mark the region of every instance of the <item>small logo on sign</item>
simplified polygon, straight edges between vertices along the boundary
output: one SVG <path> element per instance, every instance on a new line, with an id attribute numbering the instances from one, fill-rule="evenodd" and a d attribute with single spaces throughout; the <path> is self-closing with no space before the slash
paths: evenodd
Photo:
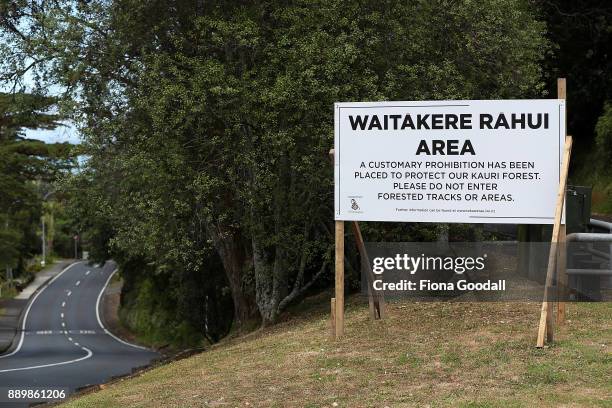
<path id="1" fill-rule="evenodd" d="M 351 208 L 355 211 L 359 210 L 360 208 L 358 204 L 355 199 L 351 199 Z"/>

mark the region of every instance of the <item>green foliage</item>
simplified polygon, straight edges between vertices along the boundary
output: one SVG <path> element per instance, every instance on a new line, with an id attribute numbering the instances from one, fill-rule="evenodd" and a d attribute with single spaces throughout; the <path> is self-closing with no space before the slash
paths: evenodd
<path id="1" fill-rule="evenodd" d="M 325 257 L 329 257 L 329 226 L 330 214 L 331 166 L 326 165 L 326 152 L 332 144 L 332 105 L 337 100 L 388 100 L 513 97 L 537 94 L 542 87 L 538 62 L 545 48 L 542 25 L 534 21 L 524 5 L 514 2 L 495 2 L 485 7 L 470 3 L 463 7 L 445 8 L 441 4 L 353 3 L 326 1 L 307 1 L 284 7 L 221 7 L 196 20 L 194 29 L 173 39 L 173 48 L 167 52 L 157 50 L 147 57 L 141 79 L 144 83 L 133 106 L 148 120 L 147 139 L 137 142 L 150 158 L 161 145 L 193 164 L 182 169 L 187 176 L 193 168 L 194 191 L 209 217 L 245 227 L 253 253 L 259 310 L 265 320 L 274 320 L 295 279 L 300 276 L 299 265 L 307 264 L 305 276 L 312 276 Z"/>
<path id="2" fill-rule="evenodd" d="M 553 44 L 553 52 L 547 54 L 544 66 L 549 73 L 549 85 L 551 97 L 556 94 L 556 77 L 566 77 L 568 84 L 568 133 L 574 136 L 570 177 L 573 183 L 591 186 L 593 190 L 593 213 L 612 214 L 612 175 L 609 170 L 609 164 L 612 157 L 606 121 L 610 108 L 605 108 L 606 102 L 612 100 L 612 62 L 609 49 L 612 42 L 612 3 L 598 0 L 585 0 L 580 2 L 562 1 L 538 1 L 537 3 L 548 26 L 548 36 Z"/>
<path id="3" fill-rule="evenodd" d="M 4 221 L 5 228 L 0 228 L 0 264 L 7 265 L 16 266 L 18 262 L 20 255 L 19 249 L 16 244 L 17 243 L 21 242 L 23 235 L 22 231 L 20 231 L 14 228 L 7 228 L 6 224 L 8 220 L 8 216 L 4 215 L 0 221 L 0 222 Z"/>
<path id="4" fill-rule="evenodd" d="M 605 105 L 603 114 L 599 118 L 595 129 L 596 137 L 595 139 L 598 153 L 600 154 L 604 162 L 610 163 L 612 160 L 612 103 L 609 102 Z"/>
<path id="5" fill-rule="evenodd" d="M 123 323 L 137 333 L 146 343 L 161 346 L 170 343 L 179 347 L 197 346 L 203 339 L 202 333 L 195 330 L 180 320 L 176 320 L 173 314 L 174 306 L 168 303 L 169 298 L 160 292 L 150 277 L 144 277 L 138 284 L 134 291 L 125 291 L 123 297 L 126 301 L 120 311 L 120 317 Z"/>
<path id="6" fill-rule="evenodd" d="M 17 268 L 17 274 L 25 272 L 25 260 L 40 248 L 37 230 L 40 220 L 42 197 L 40 189 L 41 183 L 54 180 L 58 175 L 66 172 L 71 167 L 70 148 L 69 144 L 48 144 L 35 140 L 30 140 L 23 137 L 24 129 L 53 129 L 59 125 L 60 116 L 49 112 L 57 104 L 57 99 L 29 93 L 18 93 L 12 94 L 0 93 L 0 192 L 0 263 L 1 267 Z"/>
<path id="7" fill-rule="evenodd" d="M 3 71 L 8 78 L 30 67 L 21 54 L 39 62 L 31 66 L 42 84 L 57 83 L 79 99 L 71 106 L 86 139 L 81 151 L 88 157 L 81 172 L 64 181 L 64 190 L 71 198 L 70 214 L 76 219 L 97 259 L 113 256 L 124 268 L 125 278 L 133 284 L 124 294 L 125 313 L 144 311 L 125 320 L 142 331 L 155 315 L 165 322 L 179 315 L 178 324 L 193 315 L 180 310 L 202 310 L 205 297 L 217 294 L 213 304 L 220 305 L 230 292 L 234 303 L 233 314 L 202 313 L 187 326 L 200 330 L 205 319 L 217 319 L 217 336 L 226 329 L 218 322 L 233 316 L 239 325 L 256 315 L 268 324 L 315 285 L 329 283 L 332 260 L 332 168 L 326 155 L 333 142 L 333 105 L 335 101 L 510 98 L 541 95 L 543 87 L 540 62 L 548 48 L 542 23 L 537 20 L 529 2 L 521 0 L 466 1 L 450 6 L 445 0 L 431 2 L 304 0 L 289 3 L 217 1 L 179 3 L 133 0 L 70 2 L 47 3 L 44 19 L 35 7 L 26 5 L 26 13 L 4 10 L 4 43 Z M 434 239 L 441 233 L 437 226 L 410 227 L 409 235 Z M 394 231 L 385 226 L 374 226 L 366 231 L 368 237 L 390 236 Z M 201 291 L 188 292 L 195 282 L 206 282 Z M 161 310 L 167 307 L 174 311 L 165 317 Z M 457 228 L 457 236 L 471 233 Z M 183 298 L 186 304 L 171 307 Z M 36 27 L 25 33 L 20 27 Z"/>
<path id="8" fill-rule="evenodd" d="M 612 3 L 608 1 L 594 0 L 572 1 L 548 0 L 537 0 L 537 4 L 548 27 L 548 36 L 553 44 L 552 52 L 548 53 L 544 66 L 549 75 L 550 95 L 556 97 L 556 77 L 567 77 L 568 93 L 568 133 L 574 136 L 573 152 L 584 154 L 590 151 L 594 144 L 595 126 L 602 112 L 605 101 L 612 100 L 612 60 L 610 56 L 610 45 L 612 41 Z M 592 166 L 592 160 L 584 159 L 588 166 Z"/>
<path id="9" fill-rule="evenodd" d="M 172 275 L 155 273 L 153 266 L 145 266 L 139 261 L 125 262 L 121 274 L 124 280 L 124 289 L 121 296 L 120 318 L 124 324 L 138 334 L 145 342 L 159 346 L 170 344 L 174 347 L 195 347 L 217 341 L 227 333 L 231 324 L 231 316 L 227 316 L 224 310 L 231 309 L 231 299 L 220 295 L 217 287 L 202 281 L 202 274 L 187 276 L 180 274 Z M 187 282 L 175 282 L 176 277 L 189 280 Z M 214 316 L 222 317 L 215 320 Z"/>
<path id="10" fill-rule="evenodd" d="M 43 216 L 46 227 L 46 234 L 47 256 L 50 260 L 54 256 L 58 256 L 64 258 L 70 258 L 74 257 L 74 235 L 79 232 L 74 227 L 76 223 L 70 218 L 66 206 L 67 198 L 60 193 L 52 196 L 43 203 Z M 83 237 L 79 237 L 81 242 Z"/>

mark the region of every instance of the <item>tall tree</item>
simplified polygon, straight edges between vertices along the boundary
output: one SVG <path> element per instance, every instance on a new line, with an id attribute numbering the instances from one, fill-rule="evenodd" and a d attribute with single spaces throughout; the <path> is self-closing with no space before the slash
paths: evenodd
<path id="1" fill-rule="evenodd" d="M 288 2 L 95 0 L 87 2 L 32 2 L 24 12 L 5 10 L 5 38 L 13 44 L 3 69 L 7 78 L 28 68 L 40 73 L 40 77 L 79 95 L 76 111 L 85 135 L 85 151 L 90 157 L 84 173 L 78 177 L 102 209 L 94 211 L 110 225 L 107 248 L 127 263 L 137 259 L 149 265 L 155 276 L 182 277 L 203 275 L 213 279 L 218 271 L 208 268 L 212 249 L 220 261 L 233 298 L 235 319 L 240 325 L 257 315 L 266 324 L 276 321 L 283 310 L 331 271 L 332 170 L 326 158 L 333 136 L 333 103 L 337 101 L 523 97 L 540 95 L 543 89 L 540 62 L 547 49 L 543 26 L 526 0 L 486 0 L 479 2 L 431 2 L 308 0 Z M 190 279 L 174 279 L 175 285 Z M 18 27 L 37 27 L 25 32 Z"/>
<path id="2" fill-rule="evenodd" d="M 52 181 L 59 174 L 69 169 L 72 163 L 70 159 L 70 146 L 66 144 L 46 144 L 40 141 L 27 139 L 23 136 L 25 129 L 54 129 L 60 125 L 60 115 L 50 112 L 58 101 L 54 98 L 20 92 L 11 94 L 0 93 L 0 218 L 2 224 L 0 228 L 0 263 L 10 269 L 22 264 L 23 259 L 32 255 L 36 241 L 36 231 L 40 214 L 42 197 L 40 197 L 35 181 Z"/>

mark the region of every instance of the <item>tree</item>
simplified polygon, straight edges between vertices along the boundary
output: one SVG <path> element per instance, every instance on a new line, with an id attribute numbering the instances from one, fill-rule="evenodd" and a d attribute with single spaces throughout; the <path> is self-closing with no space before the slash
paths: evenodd
<path id="1" fill-rule="evenodd" d="M 88 196 L 103 208 L 88 212 L 107 223 L 108 249 L 126 265 L 138 260 L 151 266 L 151 274 L 178 277 L 164 282 L 187 282 L 181 277 L 204 275 L 212 282 L 218 271 L 206 269 L 209 262 L 218 256 L 233 298 L 235 319 L 239 326 L 258 316 L 264 324 L 275 322 L 286 307 L 297 300 L 331 271 L 332 173 L 326 154 L 332 145 L 333 102 L 351 100 L 406 100 L 458 98 L 508 98 L 540 95 L 543 89 L 540 62 L 547 49 L 543 25 L 525 0 L 490 0 L 449 5 L 443 1 L 424 2 L 307 0 L 293 2 L 193 1 L 115 1 L 32 3 L 46 10 L 29 8 L 28 12 L 5 11 L 5 35 L 23 54 L 12 52 L 4 64 L 5 77 L 29 68 L 81 98 L 75 109 L 85 136 L 84 152 L 90 157 L 76 184 L 83 182 Z M 25 33 L 15 28 L 26 26 L 38 27 Z"/>
<path id="2" fill-rule="evenodd" d="M 596 123 L 603 110 L 605 101 L 612 99 L 612 60 L 610 56 L 610 45 L 612 41 L 612 3 L 605 0 L 585 0 L 581 1 L 557 0 L 538 0 L 537 4 L 548 27 L 547 36 L 553 44 L 552 52 L 548 53 L 544 64 L 550 76 L 550 94 L 555 95 L 556 77 L 566 77 L 568 81 L 568 110 L 568 134 L 574 135 L 574 146 L 576 151 L 581 154 L 587 153 L 593 145 Z"/>
<path id="3" fill-rule="evenodd" d="M 30 256 L 37 248 L 36 230 L 41 211 L 41 198 L 38 193 L 35 181 L 51 181 L 59 174 L 66 171 L 71 167 L 70 148 L 68 144 L 46 144 L 40 141 L 24 139 L 24 129 L 53 129 L 60 125 L 60 115 L 48 112 L 57 103 L 56 99 L 39 95 L 20 92 L 13 94 L 0 93 L 0 192 L 0 219 L 2 223 L 0 235 L 0 262 L 7 268 L 14 268 L 23 264 L 23 260 Z"/>

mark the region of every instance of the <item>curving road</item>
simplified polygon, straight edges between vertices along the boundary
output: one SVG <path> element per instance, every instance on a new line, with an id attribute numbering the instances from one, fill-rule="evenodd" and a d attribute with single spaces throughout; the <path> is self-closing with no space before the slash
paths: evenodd
<path id="1" fill-rule="evenodd" d="M 116 266 L 110 261 L 100 268 L 91 266 L 83 262 L 77 262 L 67 267 L 36 293 L 30 301 L 22 319 L 22 331 L 17 337 L 11 350 L 0 357 L 0 406 L 28 406 L 28 402 L 15 403 L 7 398 L 9 389 L 64 389 L 68 394 L 83 386 L 104 383 L 111 377 L 130 373 L 133 368 L 148 364 L 152 360 L 161 356 L 157 353 L 142 347 L 130 344 L 116 337 L 105 328 L 99 314 L 98 308 L 103 291 L 112 277 Z"/>

